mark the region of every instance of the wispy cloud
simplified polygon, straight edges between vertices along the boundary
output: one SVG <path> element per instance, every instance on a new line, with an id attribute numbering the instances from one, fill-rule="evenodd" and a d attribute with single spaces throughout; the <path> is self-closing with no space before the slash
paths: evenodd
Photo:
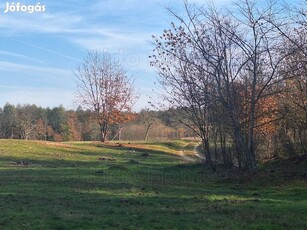
<path id="1" fill-rule="evenodd" d="M 33 73 L 42 73 L 50 75 L 54 77 L 67 77 L 72 76 L 72 72 L 69 70 L 64 69 L 40 66 L 35 66 L 20 64 L 15 63 L 11 62 L 0 61 L 0 69 L 3 70 L 11 72 L 15 72 L 26 73 L 24 72 Z"/>
<path id="2" fill-rule="evenodd" d="M 60 13 L 62 12 L 57 13 L 53 13 L 46 13 L 33 15 L 21 14 L 10 15 L 4 14 L 0 14 L 0 28 L 6 28 L 9 32 L 14 33 L 29 33 L 33 32 L 38 33 L 76 33 L 80 31 L 76 26 L 83 21 L 83 17 L 77 15 L 65 13 Z"/>
<path id="3" fill-rule="evenodd" d="M 87 1 L 83 0 L 77 1 L 73 0 L 55 1 L 43 1 L 47 8 L 47 12 L 40 14 L 30 14 L 16 13 L 6 14 L 0 13 L 0 30 L 6 31 L 0 35 L 0 56 L 5 58 L 0 61 L 0 70 L 5 73 L 0 76 L 0 84 L 6 84 L 13 83 L 16 87 L 20 86 L 22 88 L 11 88 L 6 90 L 2 86 L 0 94 L 0 103 L 8 101 L 14 103 L 36 103 L 43 106 L 63 104 L 67 106 L 74 96 L 73 92 L 66 90 L 74 87 L 72 70 L 64 68 L 72 68 L 83 60 L 78 59 L 83 55 L 86 49 L 95 49 L 119 54 L 128 68 L 135 74 L 137 87 L 141 88 L 142 96 L 135 107 L 140 108 L 146 103 L 152 94 L 151 88 L 153 84 L 155 74 L 148 64 L 148 56 L 152 48 L 149 42 L 152 34 L 161 34 L 163 30 L 168 27 L 171 19 L 165 7 L 172 6 L 181 9 L 184 1 L 178 0 L 149 0 L 145 1 L 137 0 L 95 0 Z M 25 75 L 31 78 L 34 83 L 27 81 L 17 82 L 21 79 L 25 79 Z M 215 0 L 215 4 L 223 4 L 232 0 Z M 188 0 L 192 3 L 203 4 L 204 0 Z M 23 3 L 34 4 L 29 0 L 24 0 Z M 23 83 L 29 86 L 34 88 L 24 88 Z M 4 74 L 8 74 L 10 78 L 6 79 Z M 51 86 L 59 89 L 50 89 Z M 1 3 L 0 8 L 5 5 Z"/>
<path id="4" fill-rule="evenodd" d="M 165 25 L 166 11 L 164 7 L 172 5 L 179 6 L 184 2 L 178 4 L 178 0 L 149 0 L 145 2 L 138 0 L 127 0 L 123 2 L 122 0 L 102 0 L 98 1 L 92 1 L 84 6 L 82 14 L 69 8 L 69 3 L 62 4 L 63 8 L 62 11 L 52 11 L 52 6 L 47 13 L 33 15 L 23 14 L 8 15 L 0 14 L 0 28 L 5 29 L 8 34 L 34 33 L 58 34 L 65 37 L 70 37 L 72 42 L 75 42 L 81 45 L 86 44 L 92 39 L 93 43 L 97 41 L 107 41 L 110 47 L 115 45 L 119 41 L 132 41 L 139 42 L 149 38 L 148 36 L 152 31 L 149 27 L 160 24 L 161 19 Z M 188 2 L 201 4 L 207 2 L 202 0 L 191 0 Z M 220 0 L 218 2 L 228 2 L 231 0 Z M 68 1 L 72 4 L 76 4 L 72 1 Z M 110 44 L 113 38 L 113 45 Z"/>
<path id="5" fill-rule="evenodd" d="M 0 55 L 6 56 L 10 56 L 11 57 L 21 59 L 25 61 L 31 61 L 39 63 L 43 63 L 44 62 L 38 59 L 27 56 L 22 54 L 11 52 L 0 50 Z"/>
<path id="6" fill-rule="evenodd" d="M 61 57 L 72 60 L 77 61 L 81 61 L 80 59 L 66 55 L 66 54 L 58 52 L 57 51 L 46 48 L 39 46 L 28 43 L 18 40 L 15 39 L 13 40 L 24 45 L 38 49 L 44 51 L 48 53 L 54 54 Z"/>

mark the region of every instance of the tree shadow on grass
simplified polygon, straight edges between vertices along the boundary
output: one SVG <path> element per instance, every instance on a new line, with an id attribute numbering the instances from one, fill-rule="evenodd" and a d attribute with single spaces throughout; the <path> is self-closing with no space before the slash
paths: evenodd
<path id="1" fill-rule="evenodd" d="M 282 228 L 285 222 L 289 228 L 300 228 L 304 227 L 302 220 L 306 220 L 306 216 L 299 212 L 291 213 L 285 203 L 278 202 L 276 208 L 274 202 L 263 204 L 252 199 L 244 199 L 233 197 L 211 199 L 211 195 L 220 195 L 220 190 L 213 189 L 209 192 L 189 195 L 183 188 L 174 187 L 167 192 L 155 193 L 154 189 L 148 187 L 142 188 L 133 188 L 131 184 L 127 183 L 114 184 L 110 183 L 105 186 L 89 185 L 81 179 L 77 185 L 73 183 L 64 184 L 56 181 L 35 181 L 31 184 L 20 179 L 18 180 L 25 185 L 16 190 L 16 187 L 8 185 L 4 189 L 6 193 L 0 192 L 0 201 L 2 212 L 0 219 L 0 226 L 7 228 L 21 229 L 26 223 L 32 228 L 43 227 L 52 229 L 61 227 L 65 229 L 98 228 L 107 228 L 150 229 L 154 228 L 165 229 L 171 229 L 179 226 L 183 229 L 190 229 L 217 228 L 239 228 L 244 229 L 254 225 L 254 227 L 263 228 L 269 224 L 276 228 Z M 38 224 L 37 220 L 41 220 Z"/>

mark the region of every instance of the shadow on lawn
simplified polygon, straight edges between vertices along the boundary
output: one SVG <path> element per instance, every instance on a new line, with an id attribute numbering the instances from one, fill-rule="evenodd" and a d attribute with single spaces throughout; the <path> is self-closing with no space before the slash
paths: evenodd
<path id="1" fill-rule="evenodd" d="M 306 188 L 295 190 L 264 190 L 254 194 L 251 189 L 238 187 L 214 180 L 201 164 L 175 164 L 164 166 L 147 163 L 131 164 L 127 161 L 121 162 L 88 162 L 61 160 L 56 159 L 48 160 L 31 160 L 29 166 L 20 166 L 12 165 L 12 170 L 1 169 L 6 164 L 20 160 L 15 158 L 0 157 L 0 209 L 0 227 L 14 229 L 26 228 L 25 224 L 31 228 L 71 229 L 94 228 L 125 228 L 129 229 L 148 228 L 163 228 L 174 229 L 180 225 L 183 229 L 202 229 L 204 225 L 209 228 L 246 228 L 253 225 L 257 228 L 302 228 L 307 226 L 303 222 L 306 218 L 303 210 L 305 203 L 299 202 L 295 203 L 297 195 L 306 192 Z M 299 201 L 305 199 L 302 194 Z"/>
<path id="2" fill-rule="evenodd" d="M 49 228 L 61 227 L 65 229 L 109 227 L 134 229 L 139 228 L 161 228 L 174 229 L 180 225 L 182 229 L 191 228 L 195 229 L 212 228 L 245 228 L 253 224 L 259 228 L 265 228 L 266 224 L 274 224 L 275 228 L 286 227 L 282 225 L 287 223 L 287 228 L 304 226 L 300 220 L 304 220 L 304 214 L 288 208 L 287 203 L 273 201 L 264 203 L 259 198 L 257 202 L 252 196 L 236 196 L 232 193 L 225 193 L 220 189 L 214 188 L 205 190 L 199 189 L 197 193 L 189 194 L 186 188 L 175 186 L 163 191 L 158 188 L 146 187 L 136 187 L 132 184 L 126 183 L 108 183 L 101 185 L 90 184 L 82 179 L 72 181 L 68 180 L 64 182 L 60 180 L 27 182 L 20 178 L 17 182 L 25 186 L 17 188 L 9 184 L 2 187 L 0 203 L 2 212 L 0 216 L 0 227 L 15 228 L 24 228 L 25 223 L 32 227 L 42 226 Z M 297 219 L 292 222 L 283 221 L 278 217 L 282 215 Z M 257 209 L 248 208 L 257 205 Z M 278 209 L 274 209 L 275 204 Z"/>

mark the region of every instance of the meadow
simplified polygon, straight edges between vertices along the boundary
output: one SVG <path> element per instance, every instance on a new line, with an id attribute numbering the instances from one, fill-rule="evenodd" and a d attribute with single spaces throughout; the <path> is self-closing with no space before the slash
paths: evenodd
<path id="1" fill-rule="evenodd" d="M 67 142 L 61 143 L 37 141 L 7 140 L 0 140 L 0 229 L 307 229 L 307 158 L 299 157 L 289 160 L 280 160 L 260 165 L 257 175 L 223 175 L 205 168 L 200 159 L 192 154 L 197 143 L 189 140 L 151 142 L 127 142 L 103 144 L 98 142 Z"/>

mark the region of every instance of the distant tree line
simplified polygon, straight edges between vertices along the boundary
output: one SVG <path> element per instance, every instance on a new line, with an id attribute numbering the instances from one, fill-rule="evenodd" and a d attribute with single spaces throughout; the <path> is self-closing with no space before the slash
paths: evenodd
<path id="1" fill-rule="evenodd" d="M 101 140 L 100 126 L 97 122 L 95 114 L 89 110 L 85 110 L 79 107 L 75 110 L 68 110 L 61 106 L 50 108 L 44 108 L 34 105 L 13 105 L 8 103 L 2 108 L 0 108 L 0 138 L 5 139 L 15 139 L 36 140 L 55 141 L 59 142 L 64 141 L 96 141 Z M 154 111 L 142 110 L 141 112 L 128 114 L 131 118 L 129 121 L 119 122 L 111 124 L 106 140 L 143 140 L 166 139 L 174 139 L 195 136 L 195 133 L 190 129 L 182 125 L 178 125 L 176 119 L 170 117 L 170 111 Z"/>
<path id="2" fill-rule="evenodd" d="M 228 9 L 184 4 L 186 14 L 180 15 L 169 9 L 175 20 L 160 36 L 153 36 L 153 41 L 155 48 L 151 57 L 151 64 L 158 70 L 160 83 L 164 89 L 164 99 L 169 102 L 170 107 L 181 111 L 181 121 L 194 130 L 202 140 L 202 144 L 207 164 L 214 169 L 219 164 L 230 167 L 235 165 L 244 170 L 252 171 L 256 170 L 258 161 L 267 158 L 281 156 L 284 152 L 294 155 L 307 153 L 307 44 L 306 1 L 302 1 L 300 5 L 282 5 L 277 1 L 260 1 L 238 0 L 232 8 Z"/>

